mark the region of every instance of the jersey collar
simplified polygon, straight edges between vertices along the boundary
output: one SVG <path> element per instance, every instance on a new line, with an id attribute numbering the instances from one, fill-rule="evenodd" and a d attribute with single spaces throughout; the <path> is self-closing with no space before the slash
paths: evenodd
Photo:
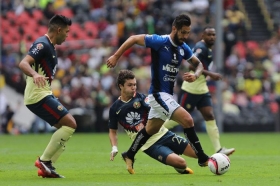
<path id="1" fill-rule="evenodd" d="M 170 41 L 173 46 L 178 47 L 172 40 L 169 34 L 168 37 Z"/>

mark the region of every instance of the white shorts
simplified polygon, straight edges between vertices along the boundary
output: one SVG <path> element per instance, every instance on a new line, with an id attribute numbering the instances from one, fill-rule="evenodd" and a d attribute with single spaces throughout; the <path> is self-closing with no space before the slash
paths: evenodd
<path id="1" fill-rule="evenodd" d="M 148 95 L 149 103 L 151 108 L 148 117 L 148 119 L 157 118 L 159 118 L 163 120 L 164 121 L 172 116 L 172 114 L 180 105 L 174 100 L 173 96 L 167 93 L 163 92 L 159 92 L 159 93 L 150 94 Z"/>

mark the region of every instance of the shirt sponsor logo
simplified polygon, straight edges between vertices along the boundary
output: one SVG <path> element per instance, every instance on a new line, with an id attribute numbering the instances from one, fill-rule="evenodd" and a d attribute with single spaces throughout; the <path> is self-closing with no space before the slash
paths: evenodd
<path id="1" fill-rule="evenodd" d="M 164 66 L 163 64 L 163 69 L 162 70 L 174 73 L 178 73 L 179 72 L 179 68 L 177 68 L 169 64 L 168 64 Z"/>
<path id="2" fill-rule="evenodd" d="M 168 81 L 175 82 L 176 81 L 176 77 L 174 76 L 165 75 L 163 78 L 163 81 Z"/>
<path id="3" fill-rule="evenodd" d="M 126 117 L 126 122 L 130 124 L 133 124 L 141 119 L 140 116 L 140 114 L 136 112 L 129 112 Z"/>

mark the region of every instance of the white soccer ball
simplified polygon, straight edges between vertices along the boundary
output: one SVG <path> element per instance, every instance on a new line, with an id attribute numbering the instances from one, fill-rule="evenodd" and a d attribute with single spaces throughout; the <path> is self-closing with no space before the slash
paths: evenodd
<path id="1" fill-rule="evenodd" d="M 230 160 L 228 156 L 224 154 L 220 153 L 214 153 L 209 159 L 208 163 L 208 167 L 209 167 L 211 172 L 217 175 L 221 175 L 226 173 L 229 170 L 230 166 Z"/>

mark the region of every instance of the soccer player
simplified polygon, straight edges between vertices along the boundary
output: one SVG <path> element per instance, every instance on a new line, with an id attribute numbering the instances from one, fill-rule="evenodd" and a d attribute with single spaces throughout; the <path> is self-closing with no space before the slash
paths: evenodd
<path id="1" fill-rule="evenodd" d="M 214 115 L 213 110 L 211 98 L 207 84 L 206 79 L 207 76 L 216 81 L 223 79 L 221 74 L 209 71 L 211 65 L 213 60 L 212 53 L 212 48 L 215 42 L 216 35 L 215 28 L 209 26 L 204 28 L 201 41 L 197 42 L 193 49 L 193 51 L 196 56 L 202 63 L 204 68 L 203 73 L 195 82 L 191 82 L 184 81 L 181 87 L 183 93 L 181 99 L 181 106 L 183 107 L 190 113 L 196 108 L 200 111 L 203 117 L 206 122 L 206 129 L 215 151 L 221 153 L 228 155 L 232 154 L 236 150 L 233 148 L 229 148 L 221 147 L 219 136 L 219 132 Z M 165 123 L 165 126 L 169 129 L 179 124 L 174 121 L 170 120 Z M 190 64 L 190 70 L 195 70 L 195 68 Z"/>
<path id="2" fill-rule="evenodd" d="M 148 102 L 148 98 L 144 94 L 136 93 L 136 80 L 135 76 L 132 71 L 128 70 L 120 70 L 117 80 L 117 84 L 121 92 L 120 97 L 113 104 L 110 109 L 109 116 L 109 136 L 112 147 L 111 156 L 111 161 L 113 161 L 118 152 L 117 146 L 118 144 L 117 135 L 118 123 L 122 126 L 132 141 L 138 132 L 146 125 L 148 117 L 148 113 L 150 109 Z M 185 160 L 177 154 L 183 154 L 190 157 L 196 158 L 196 155 L 194 151 L 191 147 L 187 140 L 173 133 L 163 126 L 162 126 L 160 130 L 149 139 L 141 149 L 145 153 L 156 160 L 164 164 L 174 167 L 176 171 L 182 174 L 193 174 L 193 171 L 187 167 Z M 131 174 L 135 174 L 132 170 Z"/>
<path id="3" fill-rule="evenodd" d="M 148 139 L 154 134 L 158 132 L 166 119 L 171 119 L 182 125 L 184 129 L 184 134 L 189 141 L 198 158 L 198 164 L 201 166 L 207 166 L 209 157 L 204 152 L 194 129 L 194 124 L 191 115 L 174 100 L 173 95 L 173 90 L 176 79 L 182 60 L 185 59 L 195 67 L 196 69 L 194 73 L 187 72 L 183 74 L 183 79 L 186 81 L 193 82 L 202 74 L 203 68 L 202 64 L 196 56 L 192 52 L 188 45 L 185 42 L 190 33 L 191 27 L 191 21 L 188 15 L 183 14 L 176 17 L 172 25 L 172 32 L 168 35 L 147 35 L 143 34 L 130 36 L 121 46 L 107 61 L 107 67 L 111 68 L 115 67 L 120 56 L 129 48 L 135 44 L 151 48 L 151 55 L 152 59 L 151 70 L 151 84 L 148 97 L 151 108 L 149 112 L 147 125 L 140 131 L 138 133 L 130 148 L 127 152 L 122 153 L 123 158 L 126 163 L 128 172 L 133 172 L 134 157 L 137 152 Z"/>
<path id="4" fill-rule="evenodd" d="M 52 126 L 56 127 L 57 129 L 52 136 L 42 155 L 35 161 L 35 166 L 39 168 L 38 172 L 38 176 L 53 178 L 61 178 L 65 177 L 56 172 L 52 164 L 55 162 L 64 150 L 66 143 L 75 131 L 76 127 L 76 122 L 72 115 L 70 115 L 67 109 L 59 102 L 57 98 L 53 96 L 51 88 L 51 83 L 55 75 L 57 64 L 57 56 L 55 48 L 55 44 L 59 45 L 63 43 L 67 37 L 69 32 L 69 28 L 71 25 L 71 20 L 62 15 L 55 15 L 50 19 L 47 34 L 35 40 L 31 46 L 28 53 L 19 64 L 20 68 L 27 77 L 26 80 L 26 85 L 24 95 L 24 102 L 29 110 L 47 122 Z"/>

